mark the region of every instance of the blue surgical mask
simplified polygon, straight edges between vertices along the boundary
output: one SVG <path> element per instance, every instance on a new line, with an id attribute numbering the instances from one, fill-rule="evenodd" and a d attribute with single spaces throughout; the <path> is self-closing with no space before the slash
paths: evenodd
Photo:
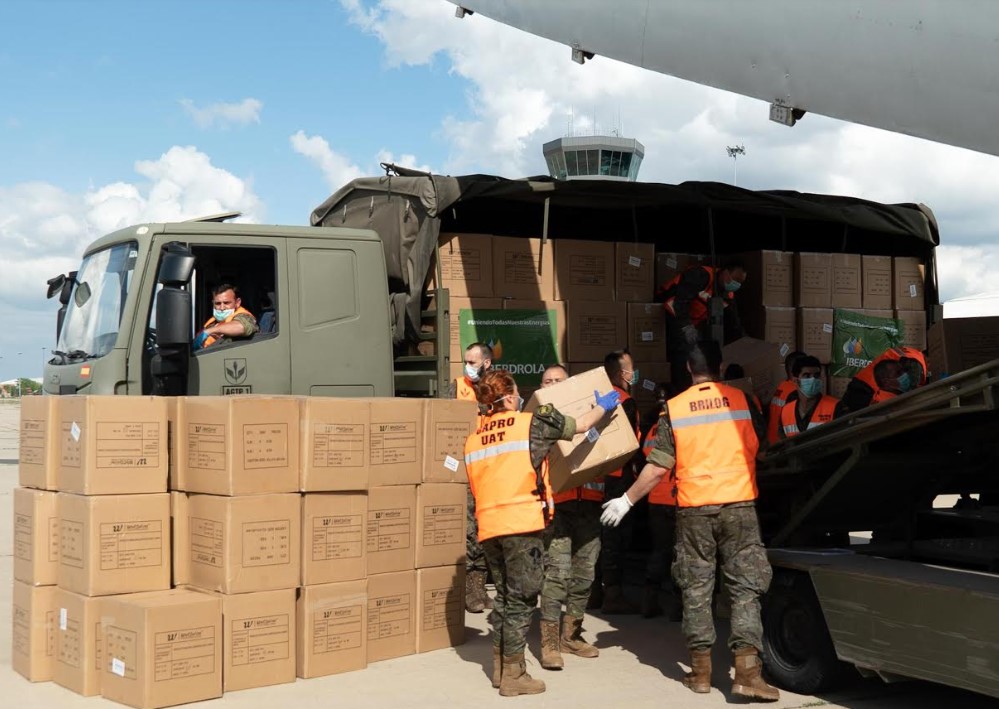
<path id="1" fill-rule="evenodd" d="M 908 372 L 904 372 L 899 374 L 896 381 L 899 390 L 903 393 L 910 391 L 913 385 L 913 381 L 911 376 Z"/>
<path id="2" fill-rule="evenodd" d="M 736 280 L 731 280 L 724 283 L 724 288 L 726 292 L 734 293 L 740 289 L 742 284 Z"/>
<path id="3" fill-rule="evenodd" d="M 823 383 L 821 379 L 816 377 L 808 378 L 799 379 L 798 388 L 805 397 L 811 398 L 821 393 L 823 388 Z"/>
<path id="4" fill-rule="evenodd" d="M 465 364 L 464 369 L 465 376 L 472 382 L 476 382 L 480 379 L 482 372 L 482 368 L 477 368 L 469 364 Z"/>
<path id="5" fill-rule="evenodd" d="M 628 383 L 632 386 L 637 384 L 639 380 L 640 376 L 639 370 L 637 368 L 633 371 Z"/>
<path id="6" fill-rule="evenodd" d="M 222 310 L 214 309 L 213 314 L 217 322 L 223 322 L 233 315 L 235 311 L 232 309 Z"/>

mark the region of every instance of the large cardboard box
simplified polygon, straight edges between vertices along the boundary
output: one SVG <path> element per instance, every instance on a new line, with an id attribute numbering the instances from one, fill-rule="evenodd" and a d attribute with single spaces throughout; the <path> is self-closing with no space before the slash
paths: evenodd
<path id="1" fill-rule="evenodd" d="M 928 333 L 928 365 L 934 378 L 939 378 L 960 372 L 999 358 L 999 317 L 970 317 L 945 319 L 933 324 Z"/>
<path id="2" fill-rule="evenodd" d="M 795 285 L 796 305 L 801 307 L 822 308 L 831 308 L 832 296 L 832 258 L 830 254 L 820 253 L 795 253 Z"/>
<path id="3" fill-rule="evenodd" d="M 13 578 L 31 585 L 54 585 L 57 581 L 59 561 L 59 524 L 56 492 L 19 487 L 13 490 L 14 513 Z"/>
<path id="4" fill-rule="evenodd" d="M 170 523 L 170 500 L 168 494 L 82 496 L 68 493 L 59 493 L 57 500 L 60 551 L 59 556 L 58 584 L 61 588 L 85 595 L 95 596 L 169 589 L 171 578 Z"/>
<path id="5" fill-rule="evenodd" d="M 833 325 L 833 309 L 801 308 L 798 311 L 798 349 L 818 358 L 821 363 L 827 364 L 831 361 L 832 353 Z"/>
<path id="6" fill-rule="evenodd" d="M 849 377 L 839 377 L 830 375 L 828 378 L 829 383 L 827 389 L 828 394 L 838 399 L 842 399 L 847 387 L 852 379 Z"/>
<path id="7" fill-rule="evenodd" d="M 176 587 L 190 583 L 190 527 L 188 498 L 187 493 L 180 491 L 171 491 L 170 496 L 172 567 L 172 585 Z"/>
<path id="8" fill-rule="evenodd" d="M 106 494 L 133 494 L 166 492 L 168 479 L 167 406 L 164 397 L 116 396 L 70 396 L 60 402 L 57 408 L 59 415 L 61 460 L 57 477 L 59 491 L 91 495 Z"/>
<path id="9" fill-rule="evenodd" d="M 188 501 L 190 518 L 190 583 L 199 588 L 227 593 L 241 593 L 298 587 L 300 576 L 301 537 L 301 503 L 299 494 L 275 494 L 237 497 L 191 494 Z"/>
<path id="10" fill-rule="evenodd" d="M 710 261 L 708 256 L 666 252 L 656 253 L 656 260 L 654 282 L 654 287 L 659 288 L 665 285 L 691 265 L 708 265 Z"/>
<path id="11" fill-rule="evenodd" d="M 180 403 L 183 426 L 179 432 L 180 457 L 178 474 L 183 478 L 188 491 L 221 495 L 247 495 L 269 493 L 297 492 L 299 487 L 299 400 L 293 397 L 233 396 L 200 396 L 184 398 Z"/>
<path id="12" fill-rule="evenodd" d="M 180 403 L 181 397 L 165 397 L 167 408 L 167 440 L 168 462 L 168 489 L 172 491 L 177 490 L 186 490 L 185 485 L 179 474 L 179 443 L 178 434 Z"/>
<path id="13" fill-rule="evenodd" d="M 419 609 L 416 593 L 416 570 L 369 576 L 367 582 L 367 613 L 366 634 L 368 663 L 414 654 L 416 646 L 416 617 Z"/>
<path id="14" fill-rule="evenodd" d="M 461 338 L 461 323 L 476 319 L 476 315 L 488 311 L 502 310 L 504 306 L 504 300 L 500 298 L 488 297 L 467 298 L 451 296 L 450 300 L 449 321 L 449 346 L 450 358 L 451 362 L 463 362 L 465 348 L 474 343 L 470 340 L 463 342 Z"/>
<path id="15" fill-rule="evenodd" d="M 425 433 L 422 478 L 423 483 L 436 482 L 468 483 L 464 462 L 464 445 L 469 435 L 474 431 L 478 417 L 478 410 L 475 402 L 441 399 L 427 399 L 424 403 Z"/>
<path id="16" fill-rule="evenodd" d="M 863 306 L 862 267 L 862 257 L 857 254 L 848 254 L 834 253 L 830 255 L 832 276 L 831 281 L 832 292 L 831 299 L 831 308 L 859 309 Z"/>
<path id="17" fill-rule="evenodd" d="M 374 398 L 370 400 L 370 422 L 369 442 L 370 460 L 368 474 L 369 487 L 418 484 L 421 480 L 423 468 L 423 400 L 415 398 Z"/>
<path id="18" fill-rule="evenodd" d="M 493 292 L 488 294 L 498 297 L 532 300 L 555 300 L 553 244 L 550 240 L 543 244 L 540 238 L 502 237 L 494 237 L 492 241 L 493 245 Z"/>
<path id="19" fill-rule="evenodd" d="M 567 307 L 568 335 L 568 361 L 602 361 L 608 353 L 624 348 L 627 341 L 627 303 L 585 301 L 569 301 Z"/>
<path id="20" fill-rule="evenodd" d="M 622 408 L 618 406 L 593 429 L 585 434 L 578 434 L 570 441 L 558 441 L 549 452 L 549 474 L 553 491 L 559 492 L 578 486 L 619 468 L 634 455 L 639 446 L 635 435 Z M 571 377 L 564 382 L 536 391 L 524 409 L 530 413 L 543 404 L 553 404 L 562 414 L 577 417 L 589 411 L 595 405 L 594 396 L 595 389 L 602 394 L 610 391 L 612 387 L 604 369 L 600 367 Z"/>
<path id="21" fill-rule="evenodd" d="M 367 572 L 370 575 L 415 569 L 416 523 L 416 486 L 371 487 L 368 493 L 367 526 L 366 530 Z"/>
<path id="22" fill-rule="evenodd" d="M 862 265 L 863 309 L 891 309 L 893 305 L 893 283 L 892 256 L 862 255 Z"/>
<path id="23" fill-rule="evenodd" d="M 216 698 L 222 695 L 222 654 L 223 638 L 221 600 L 214 596 L 187 590 L 177 589 L 163 592 L 118 596 L 105 599 L 102 610 L 102 628 L 105 652 L 102 660 L 101 695 L 108 699 L 142 709 L 151 709 Z"/>
<path id="24" fill-rule="evenodd" d="M 56 649 L 52 680 L 58 684 L 83 696 L 94 696 L 100 694 L 100 684 L 103 648 L 103 635 L 101 631 L 101 619 L 104 600 L 112 597 L 89 597 L 58 588 L 53 599 L 56 616 Z"/>
<path id="25" fill-rule="evenodd" d="M 783 356 L 795 349 L 797 345 L 797 321 L 795 308 L 773 307 L 761 307 L 747 313 L 745 327 L 747 333 L 753 337 L 777 345 Z"/>
<path id="26" fill-rule="evenodd" d="M 366 540 L 368 502 L 367 493 L 306 493 L 302 499 L 302 540 L 301 585 L 312 585 L 362 579 L 367 575 L 367 547 Z"/>
<path id="27" fill-rule="evenodd" d="M 903 343 L 906 346 L 913 347 L 922 351 L 927 349 L 927 318 L 925 310 L 897 310 L 894 317 L 901 322 L 902 327 Z"/>
<path id="28" fill-rule="evenodd" d="M 925 279 L 925 268 L 920 259 L 913 257 L 894 257 L 893 262 L 894 286 L 894 301 L 893 305 L 896 310 L 916 310 L 921 311 L 925 309 L 924 283 Z"/>
<path id="29" fill-rule="evenodd" d="M 639 381 L 631 390 L 631 395 L 637 402 L 642 412 L 657 404 L 657 392 L 660 384 L 670 383 L 671 377 L 671 365 L 661 357 L 657 360 L 642 360 L 636 359 L 635 365 L 639 372 Z"/>
<path id="30" fill-rule="evenodd" d="M 300 587 L 297 603 L 297 676 L 303 678 L 311 678 L 362 669 L 367 666 L 367 579 L 346 582 Z"/>
<path id="31" fill-rule="evenodd" d="M 614 242 L 559 239 L 554 241 L 555 263 L 555 300 L 563 300 L 614 301 L 615 292 L 615 246 Z"/>
<path id="32" fill-rule="evenodd" d="M 533 313 L 535 318 L 539 315 L 548 317 L 550 324 L 554 317 L 555 336 L 553 342 L 554 352 L 538 348 L 534 350 L 539 354 L 544 351 L 548 359 L 554 357 L 554 361 L 562 362 L 567 351 L 567 326 L 566 303 L 562 301 L 552 300 L 535 300 L 503 299 L 503 308 L 507 311 L 524 311 Z M 552 361 L 544 361 L 545 366 Z"/>
<path id="33" fill-rule="evenodd" d="M 415 568 L 454 565 L 465 559 L 466 553 L 465 527 L 466 523 L 467 485 L 450 483 L 426 483 L 417 487 L 416 543 Z"/>
<path id="34" fill-rule="evenodd" d="M 493 248 L 491 236 L 479 234 L 441 234 L 439 240 L 439 257 L 442 276 L 442 287 L 447 288 L 451 297 L 490 297 L 493 293 Z"/>
<path id="35" fill-rule="evenodd" d="M 463 561 L 460 565 L 418 569 L 416 573 L 417 621 L 416 652 L 421 653 L 464 644 L 464 602 L 465 566 Z"/>
<path id="36" fill-rule="evenodd" d="M 666 333 L 665 312 L 662 303 L 627 303 L 627 346 L 636 363 L 642 360 L 664 359 L 666 355 Z"/>
<path id="37" fill-rule="evenodd" d="M 12 653 L 11 664 L 13 669 L 31 682 L 50 681 L 54 670 L 56 641 L 55 635 L 57 614 L 55 606 L 56 586 L 34 586 L 15 580 L 12 593 Z"/>
<path id="38" fill-rule="evenodd" d="M 359 399 L 324 397 L 306 397 L 302 402 L 301 437 L 301 471 L 299 487 L 302 492 L 352 490 L 365 490 L 368 486 L 368 469 L 370 462 L 370 399 Z"/>
<path id="39" fill-rule="evenodd" d="M 655 244 L 624 242 L 616 242 L 615 247 L 616 272 L 615 277 L 615 300 L 622 302 L 647 302 L 653 298 L 655 286 Z"/>
<path id="40" fill-rule="evenodd" d="M 794 307 L 794 254 L 790 252 L 764 250 L 746 253 L 741 255 L 747 269 L 746 281 L 736 297 L 737 301 L 751 307 L 761 306 L 772 307 Z"/>
<path id="41" fill-rule="evenodd" d="M 752 379 L 754 392 L 761 402 L 769 401 L 778 383 L 786 378 L 779 346 L 775 344 L 744 336 L 723 348 L 723 367 L 732 364 L 740 364 L 744 369 L 747 378 Z"/>
<path id="42" fill-rule="evenodd" d="M 27 396 L 21 398 L 20 411 L 19 459 L 18 477 L 20 486 L 51 490 L 57 490 L 57 474 L 60 463 L 60 430 L 57 407 L 58 403 L 63 397 L 55 396 Z"/>

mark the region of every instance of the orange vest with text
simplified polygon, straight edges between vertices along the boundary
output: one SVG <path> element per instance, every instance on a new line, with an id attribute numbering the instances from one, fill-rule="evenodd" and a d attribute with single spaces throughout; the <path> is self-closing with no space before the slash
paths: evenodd
<path id="1" fill-rule="evenodd" d="M 876 380 L 874 373 L 877 365 L 885 361 L 898 361 L 904 358 L 914 359 L 921 365 L 922 369 L 920 380 L 915 386 L 922 386 L 925 382 L 927 368 L 924 356 L 921 351 L 911 347 L 898 347 L 889 349 L 876 359 L 872 363 L 856 374 L 855 378 L 869 386 L 874 391 L 870 404 L 876 404 L 898 396 L 898 394 L 887 390 L 881 389 Z"/>
<path id="2" fill-rule="evenodd" d="M 251 313 L 243 307 L 239 307 L 228 317 L 222 322 L 227 323 L 235 319 L 236 315 L 243 314 L 249 315 L 253 317 Z M 202 345 L 202 349 L 206 348 L 218 341 L 219 338 L 212 336 L 208 336 Z M 213 316 L 204 323 L 202 330 L 218 322 Z"/>
<path id="3" fill-rule="evenodd" d="M 648 504 L 669 505 L 676 506 L 676 487 L 671 475 L 668 472 L 653 489 L 648 494 Z M 647 433 L 642 445 L 643 455 L 648 456 L 654 448 L 659 423 L 657 421 Z"/>
<path id="4" fill-rule="evenodd" d="M 473 383 L 464 376 L 456 379 L 456 400 L 462 400 L 477 401 L 477 399 Z"/>
<path id="5" fill-rule="evenodd" d="M 782 410 L 789 401 L 788 397 L 796 391 L 796 383 L 792 380 L 788 379 L 779 383 L 770 401 L 769 406 L 767 424 L 767 441 L 773 444 L 779 440 L 779 430 Z"/>
<path id="6" fill-rule="evenodd" d="M 693 385 L 667 403 L 676 449 L 676 468 L 677 502 L 680 507 L 695 507 L 726 504 L 754 500 L 757 496 L 755 459 L 759 444 L 746 394 L 738 389 L 719 382 L 707 382 Z"/>
<path id="7" fill-rule="evenodd" d="M 480 418 L 477 430 L 467 438 L 464 451 L 467 474 L 474 499 L 479 541 L 507 535 L 523 534 L 543 530 L 552 516 L 554 508 L 546 460 L 539 475 L 532 466 L 530 452 L 530 428 L 533 414 L 511 411 L 504 411 Z"/>
<path id="8" fill-rule="evenodd" d="M 620 399 L 619 403 L 623 404 L 627 400 L 632 398 L 628 392 L 621 388 L 615 385 L 613 388 L 618 392 Z M 623 474 L 623 468 L 609 472 L 606 476 L 613 477 L 621 477 Z M 635 435 L 637 440 L 641 442 L 641 434 L 636 421 Z"/>
<path id="9" fill-rule="evenodd" d="M 829 395 L 823 395 L 812 411 L 805 430 L 810 430 L 833 420 L 836 406 L 839 400 Z M 785 437 L 789 438 L 800 434 L 797 421 L 797 406 L 801 399 L 799 398 L 786 404 L 781 411 L 779 418 Z"/>
<path id="10" fill-rule="evenodd" d="M 708 274 L 709 279 L 706 286 L 690 304 L 690 311 L 689 315 L 692 326 L 698 327 L 708 319 L 709 313 L 709 305 L 711 298 L 715 296 L 715 281 L 717 269 L 710 266 L 693 266 L 689 268 L 703 268 Z M 683 275 L 681 272 L 661 288 L 665 295 L 664 308 L 671 316 L 677 316 L 674 308 L 675 298 L 675 291 Z M 727 292 L 722 295 L 724 308 L 728 306 L 734 299 L 734 293 Z"/>

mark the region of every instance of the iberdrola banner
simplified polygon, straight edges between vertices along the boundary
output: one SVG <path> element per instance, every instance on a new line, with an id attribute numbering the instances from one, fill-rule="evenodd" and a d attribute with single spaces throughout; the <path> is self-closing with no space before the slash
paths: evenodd
<path id="1" fill-rule="evenodd" d="M 494 354 L 493 367 L 510 371 L 522 391 L 533 391 L 539 387 L 543 371 L 548 365 L 559 362 L 557 351 L 557 312 L 553 310 L 512 310 L 460 309 L 459 314 L 459 327 L 461 350 L 475 342 L 483 342 L 491 346 Z"/>
<path id="2" fill-rule="evenodd" d="M 834 322 L 832 362 L 829 368 L 831 376 L 851 378 L 888 349 L 902 345 L 902 331 L 899 323 L 896 319 L 870 316 L 846 310 L 836 309 L 834 315 Z"/>

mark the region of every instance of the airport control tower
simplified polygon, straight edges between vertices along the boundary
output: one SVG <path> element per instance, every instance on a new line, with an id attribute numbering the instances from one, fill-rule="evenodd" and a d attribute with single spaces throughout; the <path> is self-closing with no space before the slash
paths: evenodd
<path id="1" fill-rule="evenodd" d="M 612 136 L 565 136 L 544 144 L 543 151 L 550 175 L 558 180 L 574 180 L 578 179 L 624 181 L 636 181 L 644 153 L 644 147 L 638 140 Z"/>

